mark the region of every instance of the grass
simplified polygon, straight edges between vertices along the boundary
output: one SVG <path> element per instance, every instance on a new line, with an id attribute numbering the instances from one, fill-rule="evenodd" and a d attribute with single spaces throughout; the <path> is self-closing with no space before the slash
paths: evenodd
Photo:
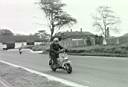
<path id="1" fill-rule="evenodd" d="M 1 77 L 4 81 L 5 82 L 9 84 L 9 86 L 7 87 L 72 87 L 67 85 L 66 85 L 56 81 L 47 79 L 46 77 L 38 75 L 38 74 L 31 73 L 21 68 L 9 66 L 9 65 L 2 63 L 0 63 L 0 79 Z"/>
<path id="2" fill-rule="evenodd" d="M 128 45 L 111 45 L 107 46 L 93 46 L 81 48 L 80 47 L 78 48 L 71 48 L 69 54 L 75 55 L 79 55 L 86 56 L 84 55 L 93 56 L 112 56 L 127 57 L 128 55 Z"/>

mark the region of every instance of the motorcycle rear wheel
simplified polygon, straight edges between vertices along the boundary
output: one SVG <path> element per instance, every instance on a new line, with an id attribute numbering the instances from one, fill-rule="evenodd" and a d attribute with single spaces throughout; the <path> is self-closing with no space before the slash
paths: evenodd
<path id="1" fill-rule="evenodd" d="M 52 59 L 49 60 L 49 65 L 53 72 L 54 71 L 55 72 L 57 68 Z"/>
<path id="2" fill-rule="evenodd" d="M 56 69 L 57 69 L 55 64 L 52 64 L 51 67 L 52 71 L 54 71 L 55 73 Z"/>

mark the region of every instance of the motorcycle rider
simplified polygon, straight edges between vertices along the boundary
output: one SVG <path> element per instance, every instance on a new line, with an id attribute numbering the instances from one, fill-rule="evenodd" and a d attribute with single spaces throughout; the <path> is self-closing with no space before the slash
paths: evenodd
<path id="1" fill-rule="evenodd" d="M 60 50 L 64 49 L 59 43 L 59 39 L 58 38 L 54 38 L 53 41 L 50 46 L 50 50 L 49 54 L 51 59 L 53 60 L 54 64 L 57 64 L 57 58 L 59 58 L 59 56 Z"/>

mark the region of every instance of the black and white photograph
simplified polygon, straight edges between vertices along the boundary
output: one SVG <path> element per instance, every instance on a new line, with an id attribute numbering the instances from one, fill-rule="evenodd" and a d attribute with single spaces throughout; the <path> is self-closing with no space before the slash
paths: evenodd
<path id="1" fill-rule="evenodd" d="M 128 9 L 128 0 L 0 0 L 0 87 L 128 87 Z"/>

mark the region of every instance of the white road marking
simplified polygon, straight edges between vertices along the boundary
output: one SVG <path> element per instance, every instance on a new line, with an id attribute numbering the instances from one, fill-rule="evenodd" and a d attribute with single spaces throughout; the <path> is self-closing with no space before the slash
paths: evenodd
<path id="1" fill-rule="evenodd" d="M 62 79 L 54 76 L 50 75 L 40 72 L 34 70 L 21 66 L 14 64 L 1 60 L 0 61 L 1 63 L 5 63 L 6 64 L 14 67 L 21 68 L 32 73 L 39 74 L 37 75 L 43 76 L 47 78 L 49 79 L 47 80 L 53 80 L 64 84 L 69 86 L 76 87 L 89 87 L 87 86 L 83 86 L 85 85 L 78 84 L 74 82 Z"/>
<path id="2" fill-rule="evenodd" d="M 0 78 L 0 83 L 5 87 L 13 87 L 7 83 L 7 82 Z"/>
<path id="3" fill-rule="evenodd" d="M 4 83 L 4 82 L 0 80 L 0 82 L 3 86 L 8 87 L 10 87 Z"/>

